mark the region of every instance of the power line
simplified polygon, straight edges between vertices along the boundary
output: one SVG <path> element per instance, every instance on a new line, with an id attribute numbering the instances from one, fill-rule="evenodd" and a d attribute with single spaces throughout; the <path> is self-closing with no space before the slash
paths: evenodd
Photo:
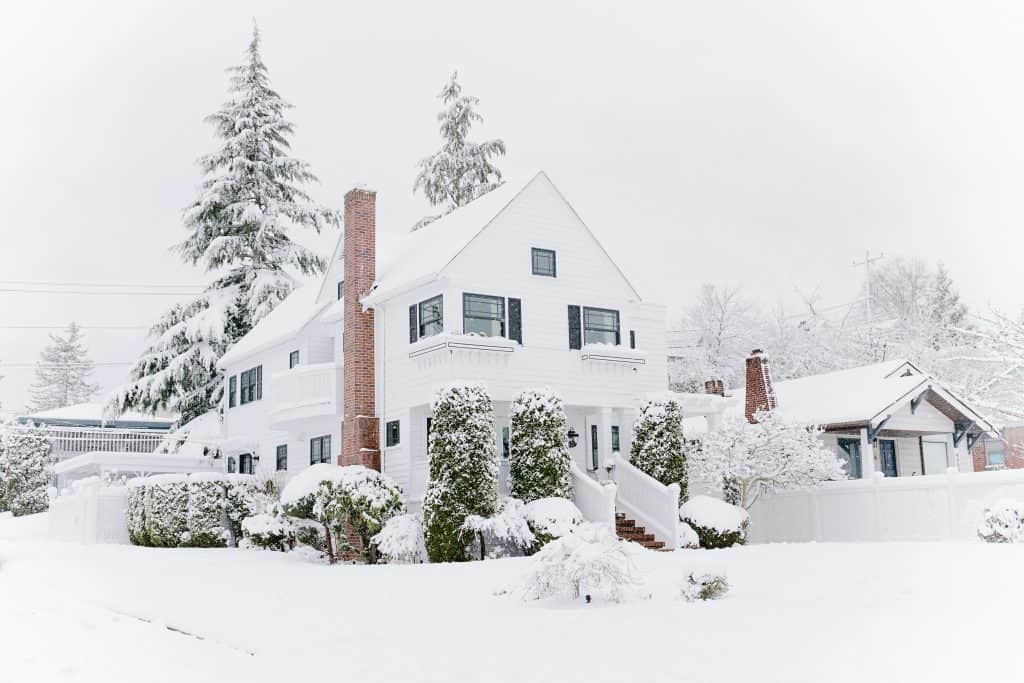
<path id="1" fill-rule="evenodd" d="M 78 328 L 84 330 L 130 330 L 149 329 L 152 325 L 77 325 Z M 0 325 L 0 329 L 29 330 L 66 330 L 68 325 Z"/>
<path id="2" fill-rule="evenodd" d="M 8 362 L 0 361 L 0 368 L 4 369 L 9 368 L 24 368 L 29 367 L 33 368 L 37 367 L 46 368 L 85 367 L 104 366 L 119 366 L 134 365 L 136 361 L 108 361 L 89 363 L 53 364 L 30 362 Z"/>
<path id="3" fill-rule="evenodd" d="M 43 281 L 21 280 L 0 280 L 0 285 L 58 286 L 63 287 L 68 286 L 102 288 L 106 287 L 113 288 L 128 288 L 137 289 L 160 288 L 173 288 L 180 289 L 197 287 L 197 285 L 182 283 L 178 284 L 172 283 L 151 283 L 147 284 L 131 283 L 104 283 L 69 281 Z"/>
<path id="4" fill-rule="evenodd" d="M 99 291 L 64 289 L 40 289 L 10 288 L 2 287 L 0 292 L 9 293 L 40 294 L 61 294 L 61 295 L 72 294 L 110 296 L 114 295 L 131 296 L 180 296 L 201 294 L 202 290 L 186 291 Z"/>

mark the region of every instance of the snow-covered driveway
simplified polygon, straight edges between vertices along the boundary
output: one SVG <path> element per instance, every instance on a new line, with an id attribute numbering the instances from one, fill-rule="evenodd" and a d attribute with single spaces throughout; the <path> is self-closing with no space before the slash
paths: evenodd
<path id="1" fill-rule="evenodd" d="M 653 597 L 624 605 L 542 605 L 495 593 L 513 584 L 529 560 L 426 566 L 322 566 L 274 553 L 225 550 L 165 550 L 119 546 L 80 546 L 42 541 L 43 517 L 0 521 L 0 681 L 188 681 L 290 681 L 342 679 L 360 681 L 815 681 L 1015 681 L 1024 669 L 1024 651 L 1017 646 L 1024 603 L 1024 546 L 995 546 L 976 543 L 758 545 L 725 551 L 637 552 L 637 567 Z M 677 595 L 684 569 L 726 569 L 734 590 L 724 601 L 687 605 Z"/>

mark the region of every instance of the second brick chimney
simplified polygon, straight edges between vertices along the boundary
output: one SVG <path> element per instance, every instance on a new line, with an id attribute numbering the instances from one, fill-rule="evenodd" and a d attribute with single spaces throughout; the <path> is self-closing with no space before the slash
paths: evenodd
<path id="1" fill-rule="evenodd" d="M 755 422 L 754 416 L 758 411 L 775 409 L 777 405 L 772 379 L 770 362 L 768 356 L 759 349 L 754 349 L 746 360 L 745 395 L 745 418 L 751 423 Z"/>
<path id="2" fill-rule="evenodd" d="M 723 380 L 718 379 L 706 380 L 704 386 L 706 394 L 712 394 L 724 397 L 725 395 L 724 384 Z"/>
<path id="3" fill-rule="evenodd" d="M 359 188 L 349 191 L 344 198 L 343 264 L 344 268 L 343 373 L 343 406 L 341 452 L 338 461 L 342 466 L 359 464 L 377 470 L 382 469 L 379 443 L 379 418 L 375 416 L 375 371 L 374 310 L 363 311 L 360 299 L 369 292 L 375 280 L 375 192 Z"/>

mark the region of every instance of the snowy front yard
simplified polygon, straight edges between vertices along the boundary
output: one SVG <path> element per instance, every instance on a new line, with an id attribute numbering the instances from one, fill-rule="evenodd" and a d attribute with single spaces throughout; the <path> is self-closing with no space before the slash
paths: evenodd
<path id="1" fill-rule="evenodd" d="M 18 519 L 0 518 L 0 681 L 306 681 L 699 681 L 1012 681 L 1024 670 L 1024 652 L 1017 645 L 1024 600 L 1024 547 L 968 543 L 769 545 L 717 551 L 635 552 L 636 566 L 652 598 L 624 604 L 523 603 L 517 596 L 495 594 L 516 582 L 530 560 L 518 559 L 450 565 L 330 567 L 271 552 L 71 545 L 44 541 L 45 515 Z M 734 588 L 718 602 L 686 603 L 678 595 L 685 571 L 724 568 Z"/>

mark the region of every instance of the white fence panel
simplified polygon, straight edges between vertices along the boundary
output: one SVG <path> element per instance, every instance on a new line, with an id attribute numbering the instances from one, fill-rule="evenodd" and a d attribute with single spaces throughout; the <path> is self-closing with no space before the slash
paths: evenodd
<path id="1" fill-rule="evenodd" d="M 128 491 L 124 486 L 106 486 L 96 478 L 75 482 L 72 490 L 51 501 L 48 516 L 50 538 L 87 544 L 102 543 L 126 544 L 130 542 L 128 534 L 125 514 L 127 509 Z"/>

